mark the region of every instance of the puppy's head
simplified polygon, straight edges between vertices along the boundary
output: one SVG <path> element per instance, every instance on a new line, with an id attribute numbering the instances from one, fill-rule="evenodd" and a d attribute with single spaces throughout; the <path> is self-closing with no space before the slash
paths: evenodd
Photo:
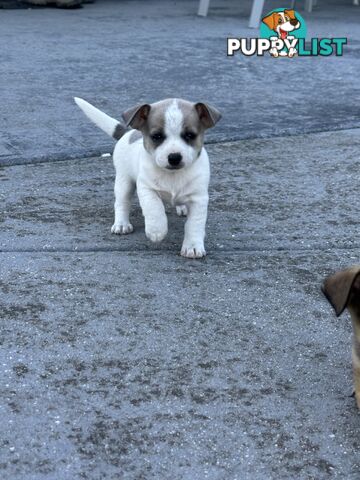
<path id="1" fill-rule="evenodd" d="M 360 266 L 354 266 L 344 270 L 340 271 L 331 276 L 326 278 L 322 286 L 322 290 L 328 300 L 333 307 L 337 316 L 340 316 L 341 314 L 347 307 L 354 312 L 359 311 L 358 315 L 360 320 Z"/>
<path id="2" fill-rule="evenodd" d="M 194 163 L 201 153 L 205 130 L 214 126 L 221 119 L 221 114 L 213 107 L 204 103 L 194 103 L 179 99 L 167 99 L 156 103 L 136 106 L 123 113 L 123 118 L 127 126 L 130 126 L 141 131 L 143 135 L 144 147 L 158 167 L 170 170 L 176 170 L 188 167 Z"/>
<path id="3" fill-rule="evenodd" d="M 296 17 L 294 10 L 285 10 L 281 12 L 274 12 L 266 17 L 265 16 L 262 20 L 270 29 L 275 31 L 280 39 L 285 39 L 290 32 L 296 29 L 300 28 L 300 23 Z"/>

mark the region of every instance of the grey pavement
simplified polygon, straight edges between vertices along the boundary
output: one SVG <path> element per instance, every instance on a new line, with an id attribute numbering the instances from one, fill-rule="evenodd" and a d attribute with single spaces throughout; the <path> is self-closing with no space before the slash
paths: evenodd
<path id="1" fill-rule="evenodd" d="M 303 2 L 297 2 L 297 7 L 307 21 L 309 37 L 349 37 L 344 57 L 281 59 L 236 56 L 230 59 L 226 55 L 226 37 L 231 36 L 258 36 L 258 31 L 247 28 L 251 5 L 251 0 L 212 0 L 209 18 L 196 17 L 198 0 L 169 1 L 165 0 L 99 0 L 78 10 L 38 9 L 1 11 L 1 26 L 2 44 L 0 78 L 1 101 L 0 128 L 0 164 L 75 158 L 111 151 L 112 143 L 103 133 L 91 125 L 71 100 L 73 96 L 83 97 L 118 119 L 122 111 L 139 102 L 150 102 L 173 96 L 194 100 L 209 100 L 224 113 L 223 121 L 208 136 L 208 141 L 220 141 L 359 127 L 360 9 L 353 6 L 351 0 L 320 2 L 311 15 L 303 12 Z M 278 0 L 269 0 L 264 4 L 267 11 L 279 6 Z"/>
<path id="2" fill-rule="evenodd" d="M 197 261 L 179 257 L 184 222 L 169 209 L 170 227 L 168 238 L 156 247 L 145 239 L 143 219 L 135 197 L 133 215 L 135 233 L 124 237 L 111 235 L 114 172 L 109 157 L 1 167 L 0 175 L 2 209 L 0 243 L 0 297 L 2 312 L 0 400 L 1 478 L 5 480 L 156 479 L 193 480 L 360 479 L 359 436 L 360 416 L 351 393 L 351 325 L 347 314 L 337 319 L 319 289 L 324 275 L 360 260 L 358 196 L 360 129 L 208 145 L 212 168 L 206 259 Z"/>
<path id="3" fill-rule="evenodd" d="M 313 58 L 285 60 L 226 57 L 226 36 L 256 36 L 257 32 L 247 28 L 251 1 L 212 0 L 209 18 L 196 18 L 197 1 L 135 0 L 120 1 L 100 0 L 79 10 L 35 9 L 1 11 L 2 51 L 0 137 L 0 367 L 0 480 L 286 480 L 360 480 L 359 432 L 360 416 L 351 393 L 351 325 L 347 313 L 338 320 L 319 289 L 324 276 L 360 260 L 359 228 L 360 134 L 359 122 L 360 12 L 347 1 L 319 2 L 312 15 L 304 14 L 301 1 L 296 5 L 307 21 L 310 36 L 349 36 L 344 57 Z M 83 97 L 117 118 L 131 104 L 173 96 L 210 101 L 223 112 L 223 119 L 207 136 L 212 172 L 206 245 L 209 256 L 199 262 L 179 257 L 184 222 L 169 208 L 169 235 L 159 246 L 145 239 L 143 218 L 135 197 L 132 217 L 135 233 L 124 237 L 112 236 L 114 171 L 110 160 L 99 155 L 112 150 L 114 142 L 88 122 L 72 101 L 74 95 Z M 278 2 L 268 0 L 266 10 L 279 6 Z"/>

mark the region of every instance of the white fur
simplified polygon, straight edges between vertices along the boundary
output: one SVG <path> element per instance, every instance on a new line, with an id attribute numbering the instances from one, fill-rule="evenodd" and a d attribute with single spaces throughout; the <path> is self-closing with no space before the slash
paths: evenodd
<path id="1" fill-rule="evenodd" d="M 111 136 L 112 136 L 114 132 L 116 127 L 119 123 L 117 120 L 109 116 L 81 98 L 73 97 L 76 103 L 90 120 L 91 120 L 100 128 L 106 133 Z"/>
<path id="2" fill-rule="evenodd" d="M 205 256 L 204 242 L 208 200 L 208 188 L 210 173 L 208 157 L 206 150 L 202 148 L 200 155 L 190 146 L 186 144 L 180 136 L 183 114 L 176 101 L 170 105 L 165 114 L 165 126 L 166 140 L 151 154 L 146 151 L 141 140 L 132 143 L 128 142 L 133 131 L 127 132 L 116 144 L 113 155 L 113 159 L 116 172 L 115 187 L 115 220 L 111 230 L 115 234 L 125 234 L 134 231 L 129 219 L 132 194 L 136 187 L 139 200 L 145 220 L 145 234 L 152 242 L 159 242 L 166 236 L 168 229 L 167 217 L 165 212 L 164 201 L 176 206 L 178 214 L 187 215 L 184 238 L 181 250 L 181 255 L 189 258 L 197 258 Z M 112 119 L 103 118 L 107 114 L 94 112 L 96 108 L 78 98 L 77 103 L 94 122 L 102 129 L 109 132 Z M 183 157 L 183 168 L 176 170 L 166 170 L 168 154 L 180 152 Z M 156 103 L 151 107 L 156 109 Z M 86 106 L 90 105 L 91 109 Z"/>

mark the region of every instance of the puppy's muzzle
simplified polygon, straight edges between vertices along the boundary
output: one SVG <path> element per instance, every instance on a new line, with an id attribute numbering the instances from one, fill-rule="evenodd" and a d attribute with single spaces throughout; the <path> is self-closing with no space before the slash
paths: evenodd
<path id="1" fill-rule="evenodd" d="M 172 169 L 176 169 L 181 168 L 182 155 L 179 153 L 172 153 L 168 155 L 168 159 L 169 167 L 166 168 Z"/>
<path id="2" fill-rule="evenodd" d="M 297 26 L 299 22 L 298 21 L 297 19 L 291 19 L 290 22 L 291 25 L 295 27 Z"/>

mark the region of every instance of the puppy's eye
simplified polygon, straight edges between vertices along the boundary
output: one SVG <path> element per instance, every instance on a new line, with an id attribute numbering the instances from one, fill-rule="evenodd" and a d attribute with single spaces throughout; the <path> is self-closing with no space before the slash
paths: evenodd
<path id="1" fill-rule="evenodd" d="M 290 18 L 287 16 L 285 16 L 285 20 L 288 21 L 290 21 Z"/>
<path id="2" fill-rule="evenodd" d="M 283 22 L 282 18 L 279 18 L 278 20 L 278 24 L 282 24 Z"/>
<path id="3" fill-rule="evenodd" d="M 151 135 L 151 139 L 154 143 L 158 144 L 162 143 L 165 139 L 165 135 L 161 132 L 157 132 Z"/>
<path id="4" fill-rule="evenodd" d="M 185 132 L 183 136 L 184 140 L 188 142 L 195 140 L 196 136 L 197 135 L 193 132 L 189 131 L 187 132 Z"/>

